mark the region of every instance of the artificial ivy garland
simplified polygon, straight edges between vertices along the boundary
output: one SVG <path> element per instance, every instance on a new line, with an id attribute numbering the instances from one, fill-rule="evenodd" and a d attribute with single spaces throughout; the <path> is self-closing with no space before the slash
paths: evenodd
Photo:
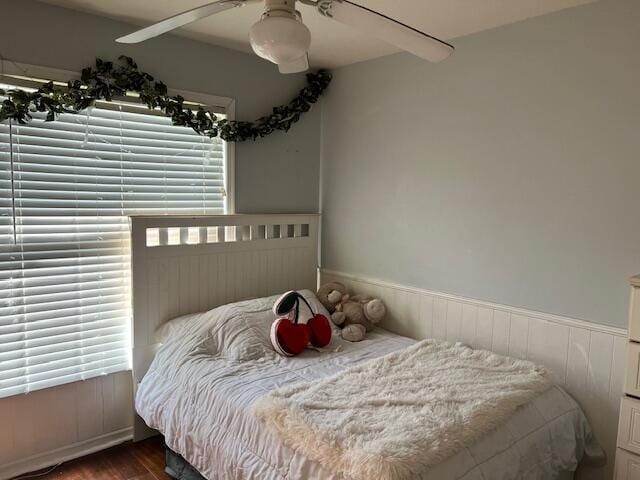
<path id="1" fill-rule="evenodd" d="M 98 100 L 112 101 L 114 97 L 123 96 L 130 92 L 138 93 L 141 102 L 147 105 L 149 109 L 160 109 L 166 116 L 171 118 L 174 125 L 191 127 L 196 133 L 213 138 L 219 137 L 226 141 L 239 142 L 266 136 L 277 130 L 288 131 L 293 124 L 316 103 L 331 81 L 331 74 L 324 70 L 307 74 L 308 83 L 288 105 L 275 107 L 270 115 L 262 117 L 253 122 L 218 119 L 215 114 L 199 106 L 196 112 L 184 106 L 184 99 L 181 95 L 169 96 L 166 85 L 149 74 L 140 70 L 132 58 L 121 55 L 118 64 L 97 59 L 94 67 L 83 68 L 80 80 L 69 81 L 66 88 L 57 86 L 52 82 L 45 83 L 37 90 L 32 92 L 16 89 L 5 91 L 0 88 L 0 94 L 7 97 L 0 106 L 0 121 L 10 119 L 22 124 L 28 123 L 32 118 L 31 111 L 47 112 L 46 121 L 53 121 L 60 113 L 77 113 L 93 105 Z"/>

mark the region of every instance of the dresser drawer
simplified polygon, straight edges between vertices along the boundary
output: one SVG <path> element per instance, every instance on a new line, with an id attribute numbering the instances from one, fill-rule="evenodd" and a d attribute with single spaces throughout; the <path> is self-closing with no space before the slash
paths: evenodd
<path id="1" fill-rule="evenodd" d="M 629 321 L 629 340 L 640 341 L 640 286 L 632 285 L 631 290 L 630 302 Z"/>
<path id="2" fill-rule="evenodd" d="M 615 480 L 640 480 L 640 456 L 635 455 L 622 449 L 618 448 L 616 453 L 615 470 Z"/>
<path id="3" fill-rule="evenodd" d="M 629 324 L 629 336 L 630 340 L 639 341 L 640 343 L 640 287 L 634 285 L 631 289 L 630 309 Z"/>
<path id="4" fill-rule="evenodd" d="M 618 433 L 617 446 L 633 453 L 640 454 L 640 400 L 634 399 L 627 397 L 623 397 L 621 403 Z"/>
<path id="5" fill-rule="evenodd" d="M 629 342 L 627 346 L 627 361 L 625 377 L 625 393 L 635 396 L 640 397 L 640 343 Z"/>

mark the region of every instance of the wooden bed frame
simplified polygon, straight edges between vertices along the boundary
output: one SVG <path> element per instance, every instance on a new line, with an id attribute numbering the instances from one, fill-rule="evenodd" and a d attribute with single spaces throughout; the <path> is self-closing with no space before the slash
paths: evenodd
<path id="1" fill-rule="evenodd" d="M 178 316 L 209 310 L 223 304 L 275 294 L 290 289 L 316 289 L 318 276 L 318 234 L 319 214 L 279 214 L 273 215 L 162 216 L 131 216 L 131 247 L 133 326 L 133 377 L 135 390 L 147 371 L 159 345 L 155 337 L 155 330 L 165 322 Z M 137 417 L 134 426 L 134 441 L 156 434 Z"/>

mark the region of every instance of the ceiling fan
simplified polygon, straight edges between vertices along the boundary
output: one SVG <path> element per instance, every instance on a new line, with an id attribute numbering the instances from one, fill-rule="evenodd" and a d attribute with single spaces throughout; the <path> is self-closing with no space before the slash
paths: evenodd
<path id="1" fill-rule="evenodd" d="M 300 12 L 296 10 L 295 0 L 220 0 L 189 10 L 117 39 L 121 43 L 139 43 L 188 24 L 229 9 L 263 1 L 265 5 L 265 10 L 260 20 L 252 26 L 249 33 L 251 46 L 257 55 L 278 65 L 280 73 L 295 73 L 305 71 L 309 68 L 307 53 L 311 43 L 311 35 L 309 29 L 304 25 Z M 397 47 L 424 59 L 434 62 L 442 61 L 453 53 L 454 47 L 425 33 L 368 8 L 356 4 L 348 0 L 297 0 L 302 4 L 314 7 L 321 15 L 352 27 L 364 33 L 369 34 Z"/>

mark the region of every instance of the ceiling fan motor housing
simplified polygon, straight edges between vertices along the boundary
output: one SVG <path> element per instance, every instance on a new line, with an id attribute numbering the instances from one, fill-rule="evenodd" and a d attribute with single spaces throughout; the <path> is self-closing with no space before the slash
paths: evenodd
<path id="1" fill-rule="evenodd" d="M 287 11 L 291 13 L 295 13 L 295 0 L 265 0 L 265 15 L 272 11 Z"/>
<path id="2" fill-rule="evenodd" d="M 249 33 L 251 45 L 256 54 L 278 65 L 294 62 L 306 55 L 311 43 L 311 34 L 308 28 L 302 23 L 300 13 L 295 10 L 295 0 L 265 0 L 265 12 L 260 20 L 252 26 Z"/>

